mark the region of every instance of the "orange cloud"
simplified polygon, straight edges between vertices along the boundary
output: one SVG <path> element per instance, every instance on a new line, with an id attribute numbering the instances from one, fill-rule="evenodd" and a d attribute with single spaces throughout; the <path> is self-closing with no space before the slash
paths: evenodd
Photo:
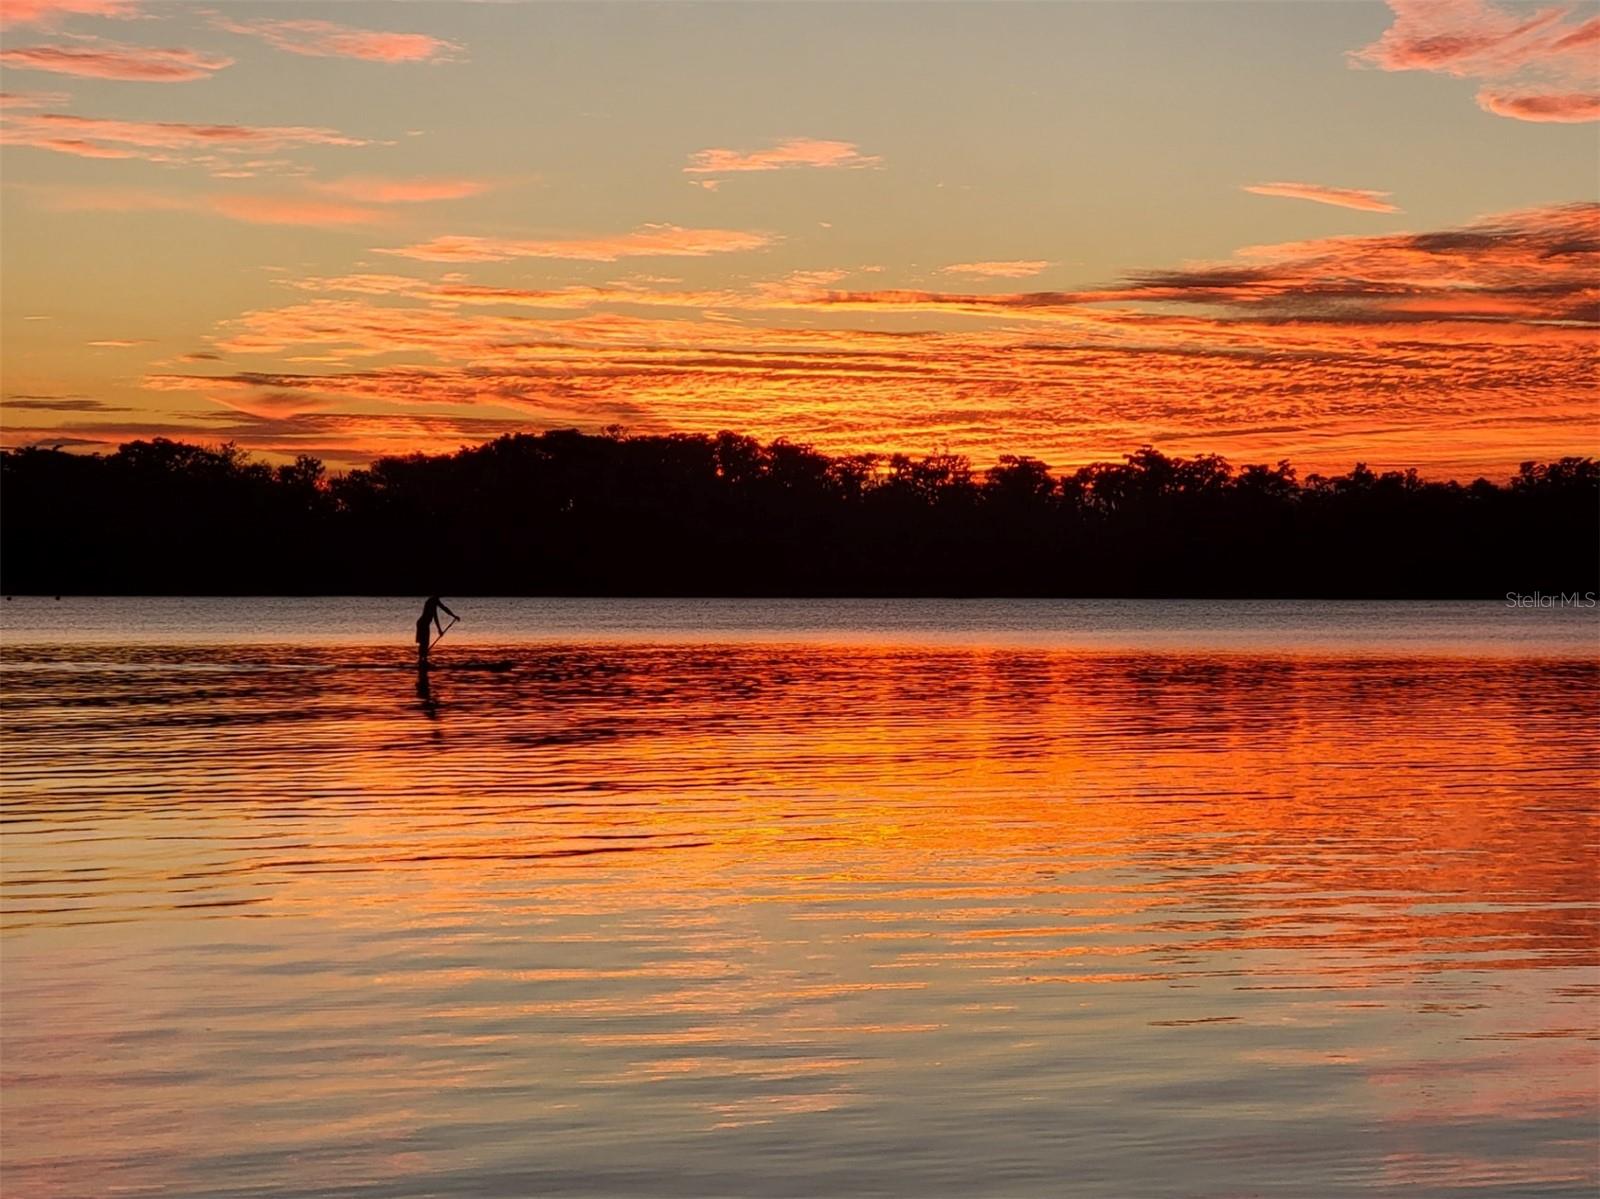
<path id="1" fill-rule="evenodd" d="M 797 272 L 740 290 L 657 290 L 629 283 L 536 290 L 474 285 L 455 275 L 436 282 L 398 275 L 370 274 L 296 280 L 292 286 L 305 291 L 409 298 L 434 304 L 569 310 L 637 306 L 753 313 L 843 315 L 855 312 L 952 316 L 1065 325 L 1080 336 L 1125 339 L 1135 331 L 1150 344 L 1204 335 L 1238 344 L 1308 345 L 1342 336 L 1368 342 L 1415 339 L 1424 323 L 1435 340 L 1542 339 L 1559 344 L 1591 336 L 1596 321 L 1592 306 L 1600 294 L 1600 205 L 1577 204 L 1507 213 L 1462 228 L 1431 233 L 1332 238 L 1245 249 L 1231 262 L 1134 273 L 1119 283 L 1093 290 L 967 293 L 907 289 L 831 290 L 844 271 Z M 1203 318 L 1183 314 L 1197 309 L 1208 310 Z"/>
<path id="2" fill-rule="evenodd" d="M 216 351 L 269 361 L 267 369 L 219 375 L 153 375 L 146 386 L 260 405 L 262 396 L 301 395 L 307 405 L 384 404 L 406 415 L 435 404 L 524 414 L 525 422 L 709 431 L 728 427 L 809 441 L 833 452 L 944 445 L 982 461 L 1022 445 L 1059 466 L 1105 457 L 1140 442 L 1266 461 L 1290 455 L 1306 469 L 1345 468 L 1357 458 L 1457 474 L 1508 473 L 1522 457 L 1594 452 L 1600 205 L 1573 205 L 1504 214 L 1456 230 L 1314 240 L 1245 250 L 1234 261 L 1143 272 L 1094 291 L 980 295 L 916 291 L 831 292 L 832 272 L 713 292 L 577 287 L 538 291 L 376 274 L 300 280 L 290 285 L 328 297 L 245 313 L 216 331 Z M 960 317 L 964 328 L 930 328 L 924 318 Z M 851 327 L 854 313 L 871 314 L 873 328 Z M 919 319 L 910 329 L 889 327 L 902 314 Z M 342 365 L 360 359 L 384 363 L 359 370 Z"/>
<path id="3" fill-rule="evenodd" d="M 612 262 L 622 258 L 662 256 L 695 257 L 762 249 L 776 240 L 769 234 L 717 229 L 688 229 L 673 225 L 645 225 L 630 233 L 606 237 L 540 240 L 520 240 L 464 236 L 441 236 L 417 245 L 376 250 L 381 253 L 424 261 L 449 262 L 493 262 L 525 257 L 582 261 Z"/>
<path id="4" fill-rule="evenodd" d="M 1507 94 L 1486 90 L 1478 93 L 1477 100 L 1480 107 L 1495 114 L 1533 122 L 1575 123 L 1600 120 L 1600 93 L 1532 94 Z"/>
<path id="5" fill-rule="evenodd" d="M 464 179 L 392 179 L 373 177 L 352 176 L 342 179 L 313 185 L 316 190 L 362 203 L 384 204 L 426 202 L 473 197 L 491 189 L 487 182 Z"/>
<path id="6" fill-rule="evenodd" d="M 259 224 L 335 227 L 351 225 L 367 225 L 382 219 L 382 215 L 372 209 L 355 205 L 312 201 L 291 197 L 236 195 L 220 195 L 209 199 L 209 208 L 234 220 Z"/>
<path id="7" fill-rule="evenodd" d="M 813 295 L 845 278 L 850 272 L 838 269 L 791 271 L 780 279 L 756 284 L 756 291 L 762 298 L 782 300 L 793 297 Z M 707 301 L 710 306 L 718 306 Z"/>
<path id="8" fill-rule="evenodd" d="M 221 56 L 212 56 L 188 49 L 157 49 L 93 40 L 81 45 L 46 45 L 0 51 L 0 65 L 16 69 L 35 70 L 67 75 L 128 81 L 177 82 L 208 78 L 213 73 L 231 66 L 235 60 Z"/>
<path id="9" fill-rule="evenodd" d="M 215 215 L 246 223 L 331 228 L 380 224 L 387 216 L 379 209 L 297 196 L 226 193 L 214 194 L 191 194 L 135 188 L 53 189 L 37 189 L 46 206 L 61 211 L 110 212 L 184 212 Z"/>
<path id="10" fill-rule="evenodd" d="M 284 342 L 325 346 L 332 355 L 362 349 L 371 356 L 428 353 L 436 362 L 301 374 L 271 371 L 216 377 L 157 376 L 149 387 L 206 394 L 302 392 L 343 404 L 386 404 L 404 412 L 444 404 L 596 427 L 620 419 L 636 428 L 712 431 L 726 427 L 805 440 L 834 451 L 945 445 L 983 461 L 1023 445 L 1058 466 L 1090 460 L 1145 441 L 1269 460 L 1290 453 L 1308 470 L 1361 458 L 1461 471 L 1512 470 L 1520 456 L 1585 446 L 1593 424 L 1587 370 L 1575 354 L 1550 345 L 1366 346 L 1355 343 L 1206 347 L 1203 331 L 1165 351 L 999 331 L 906 336 L 851 330 L 738 329 L 685 321 L 510 320 L 487 316 L 440 318 L 433 309 L 393 309 L 354 303 L 255 313 L 237 323 L 222 343 L 231 355 L 280 353 Z"/>
<path id="11" fill-rule="evenodd" d="M 1334 238 L 1244 249 L 1233 262 L 1134 273 L 1121 283 L 1093 291 L 968 294 L 891 289 L 863 292 L 826 292 L 809 300 L 813 306 L 1056 320 L 1065 317 L 1157 329 L 1172 319 L 1163 313 L 1129 309 L 1105 312 L 1097 306 L 1116 304 L 1205 307 L 1232 311 L 1239 319 L 1285 331 L 1308 325 L 1343 326 L 1376 337 L 1386 325 L 1401 326 L 1428 312 L 1471 323 L 1462 336 L 1485 336 L 1484 323 L 1536 323 L 1546 336 L 1560 338 L 1595 325 L 1595 304 L 1600 292 L 1600 204 L 1579 203 L 1501 214 L 1461 228 L 1430 233 Z"/>
<path id="12" fill-rule="evenodd" d="M 780 141 L 772 148 L 748 153 L 724 148 L 710 148 L 696 152 L 683 169 L 685 173 L 696 174 L 759 172 L 796 168 L 855 168 L 876 166 L 882 162 L 880 157 L 862 155 L 856 143 L 806 138 L 793 138 Z"/>
<path id="13" fill-rule="evenodd" d="M 664 307 L 686 309 L 766 307 L 760 295 L 730 291 L 667 291 L 622 284 L 605 287 L 575 286 L 553 289 L 528 289 L 474 285 L 452 277 L 436 283 L 412 277 L 380 274 L 361 274 L 322 278 L 310 277 L 293 281 L 290 286 L 307 292 L 406 297 L 444 306 L 465 305 L 577 311 L 600 306 Z"/>
<path id="14" fill-rule="evenodd" d="M 1600 105 L 1595 96 L 1600 87 L 1600 15 L 1572 24 L 1570 8 L 1550 7 L 1529 13 L 1506 10 L 1487 0 L 1387 0 L 1396 20 L 1375 43 L 1349 55 L 1352 64 L 1390 71 L 1420 70 L 1479 80 L 1509 81 L 1511 89 L 1483 89 L 1478 96 L 1479 107 L 1496 114 L 1531 121 L 1583 121 L 1600 119 Z"/>
<path id="15" fill-rule="evenodd" d="M 971 275 L 990 278 L 1021 278 L 1036 275 L 1053 264 L 1047 260 L 1017 260 L 1015 261 L 992 261 L 955 264 L 942 268 L 943 273 Z"/>
<path id="16" fill-rule="evenodd" d="M 27 25 L 52 26 L 65 17 L 76 15 L 127 18 L 139 15 L 137 0 L 6 0 L 0 7 L 0 29 Z"/>
<path id="17" fill-rule="evenodd" d="M 1245 249 L 1239 257 L 1261 264 L 1243 271 L 1241 304 L 1270 303 L 1336 319 L 1381 318 L 1394 301 L 1449 298 L 1470 305 L 1475 301 L 1521 300 L 1540 321 L 1594 324 L 1595 313 L 1589 306 L 1600 275 L 1600 203 L 1573 203 L 1502 213 L 1459 228 L 1429 233 L 1337 238 Z M 1169 281 L 1192 293 L 1228 289 L 1226 277 L 1212 290 L 1206 270 L 1142 276 L 1147 286 Z M 1497 314 L 1488 308 L 1481 315 L 1490 319 Z"/>
<path id="18" fill-rule="evenodd" d="M 1346 208 L 1385 213 L 1400 212 L 1399 208 L 1385 200 L 1391 193 L 1384 191 L 1344 188 L 1297 182 L 1272 182 L 1242 186 L 1242 190 L 1259 195 L 1302 199 Z"/>
<path id="19" fill-rule="evenodd" d="M 367 30 L 345 26 L 324 20 L 310 19 L 234 21 L 215 14 L 212 20 L 214 26 L 225 31 L 258 38 L 281 50 L 303 56 L 344 58 L 385 63 L 435 62 L 452 60 L 460 56 L 462 46 L 425 34 Z"/>
<path id="20" fill-rule="evenodd" d="M 781 279 L 759 282 L 744 292 L 732 289 L 669 290 L 644 285 L 680 283 L 679 279 L 645 276 L 601 286 L 580 285 L 549 289 L 529 289 L 469 284 L 459 275 L 448 275 L 437 283 L 409 276 L 367 273 L 330 277 L 305 277 L 287 284 L 303 292 L 399 296 L 445 306 L 460 305 L 575 310 L 599 307 L 633 307 L 752 311 L 791 311 L 822 307 L 837 309 L 850 307 L 849 294 L 827 290 L 850 272 L 842 270 L 792 271 Z M 938 293 L 916 292 L 919 301 L 903 310 L 910 310 Z M 871 293 L 874 300 L 859 307 L 878 307 L 879 298 L 892 293 Z"/>
<path id="21" fill-rule="evenodd" d="M 199 151 L 230 153 L 267 151 L 303 145 L 360 146 L 369 143 L 325 128 L 256 126 L 133 121 L 79 116 L 63 113 L 23 111 L 0 126 L 0 144 L 30 147 L 85 157 L 108 158 L 139 158 L 160 162 L 202 162 Z"/>
<path id="22" fill-rule="evenodd" d="M 245 146 L 254 149 L 271 149 L 298 144 L 351 146 L 367 144 L 360 140 L 343 136 L 332 130 L 312 127 L 270 127 L 164 122 L 137 122 L 59 114 L 43 114 L 25 119 L 53 130 L 61 130 L 91 140 L 119 143 L 142 147 L 184 148 Z"/>

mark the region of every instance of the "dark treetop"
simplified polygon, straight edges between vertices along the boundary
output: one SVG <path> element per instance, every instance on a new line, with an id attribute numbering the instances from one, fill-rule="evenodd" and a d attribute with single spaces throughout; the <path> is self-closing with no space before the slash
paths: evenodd
<path id="1" fill-rule="evenodd" d="M 1579 592 L 1600 589 L 1600 463 L 1584 457 L 1524 467 L 1508 485 L 1422 481 L 1414 472 L 1298 478 L 1290 465 L 1232 467 L 1219 457 L 1170 458 L 1150 448 L 1057 477 L 1036 459 L 1009 456 L 979 474 L 960 456 L 829 456 L 782 440 L 766 445 L 736 434 L 643 436 L 559 432 L 510 436 L 448 455 L 390 458 L 330 479 L 315 458 L 273 468 L 230 446 L 210 449 L 163 440 L 133 442 L 104 457 L 30 448 L 0 454 L 1 587 L 15 593 L 240 594 L 599 594 L 1313 597 L 1502 597 L 1507 591 Z"/>

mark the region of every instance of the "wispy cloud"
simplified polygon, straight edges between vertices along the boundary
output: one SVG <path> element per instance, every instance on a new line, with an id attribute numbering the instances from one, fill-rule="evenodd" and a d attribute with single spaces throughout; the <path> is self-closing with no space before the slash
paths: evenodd
<path id="1" fill-rule="evenodd" d="M 8 396 L 0 402 L 7 408 L 37 411 L 83 413 L 128 412 L 134 410 L 127 407 L 109 405 L 98 399 L 81 396 Z"/>
<path id="2" fill-rule="evenodd" d="M 1391 192 L 1363 189 L 1353 189 L 1298 182 L 1270 182 L 1242 186 L 1242 190 L 1256 195 L 1293 198 L 1353 209 L 1384 213 L 1394 213 L 1402 210 L 1386 200 Z"/>
<path id="3" fill-rule="evenodd" d="M 1600 15 L 1573 22 L 1571 8 L 1551 7 L 1530 12 L 1507 10 L 1487 0 L 1387 0 L 1396 17 L 1394 23 L 1376 42 L 1349 55 L 1352 64 L 1390 71 L 1420 70 L 1494 83 L 1478 92 L 1478 103 L 1485 111 L 1529 121 L 1584 121 L 1600 119 Z"/>
<path id="4" fill-rule="evenodd" d="M 747 172 L 761 172 L 799 168 L 833 169 L 871 167 L 881 164 L 881 157 L 863 155 L 854 142 L 790 137 L 767 149 L 746 152 L 723 148 L 708 148 L 695 153 L 683 170 L 689 174 L 721 174 Z"/>
<path id="5" fill-rule="evenodd" d="M 645 225 L 629 233 L 602 237 L 536 240 L 491 238 L 471 236 L 441 236 L 415 245 L 377 250 L 377 252 L 424 261 L 449 262 L 489 262 L 523 258 L 534 258 L 605 262 L 634 257 L 697 257 L 765 248 L 776 240 L 766 233 L 716 229 L 691 229 L 665 224 Z"/>
<path id="6" fill-rule="evenodd" d="M 1133 273 L 1118 283 L 1095 290 L 969 294 L 894 289 L 859 292 L 828 292 L 812 301 L 815 306 L 1014 317 L 1046 321 L 1069 317 L 1110 320 L 1127 330 L 1142 325 L 1152 334 L 1170 326 L 1171 313 L 1149 313 L 1125 307 L 1104 313 L 1104 305 L 1156 305 L 1178 312 L 1191 305 L 1230 313 L 1209 326 L 1218 338 L 1231 328 L 1321 328 L 1318 338 L 1340 329 L 1360 338 L 1415 337 L 1417 324 L 1462 324 L 1456 333 L 1434 327 L 1432 337 L 1491 338 L 1493 325 L 1505 326 L 1504 337 L 1593 338 L 1600 327 L 1600 204 L 1578 203 L 1505 213 L 1459 228 L 1427 233 L 1331 238 L 1246 248 L 1231 261 Z"/>
<path id="7" fill-rule="evenodd" d="M 319 19 L 269 19 L 235 20 L 213 13 L 212 24 L 218 29 L 260 39 L 280 50 L 303 56 L 344 58 L 391 64 L 450 61 L 461 57 L 462 46 L 427 34 L 370 30 L 346 26 Z"/>
<path id="8" fill-rule="evenodd" d="M 314 201 L 292 196 L 221 195 L 209 198 L 209 209 L 234 220 L 257 224 L 307 226 L 323 228 L 373 224 L 381 222 L 383 215 L 371 208 L 356 205 Z"/>
<path id="9" fill-rule="evenodd" d="M 56 92 L 0 92 L 0 111 L 11 112 L 29 111 L 62 106 L 69 102 L 70 98 L 66 93 Z"/>
<path id="10" fill-rule="evenodd" d="M 1246 248 L 1230 261 L 1132 273 L 1121 281 L 1092 290 L 971 293 L 907 289 L 834 290 L 842 271 L 797 272 L 741 290 L 669 290 L 634 285 L 576 286 L 540 290 L 476 285 L 454 275 L 437 282 L 385 273 L 299 279 L 290 285 L 304 291 L 415 299 L 442 306 L 501 306 L 569 310 L 616 306 L 664 307 L 756 313 L 778 311 L 924 313 L 1073 324 L 1083 329 L 1144 329 L 1151 337 L 1180 326 L 1173 319 L 1186 308 L 1203 308 L 1227 314 L 1206 320 L 1213 334 L 1230 327 L 1268 329 L 1344 328 L 1370 339 L 1392 325 L 1396 336 L 1415 337 L 1417 324 L 1462 323 L 1462 336 L 1490 337 L 1490 326 L 1529 326 L 1556 340 L 1594 336 L 1600 288 L 1600 204 L 1572 204 L 1502 214 L 1464 227 L 1430 233 L 1331 238 Z"/>
<path id="11" fill-rule="evenodd" d="M 792 306 L 773 302 L 776 297 L 802 295 L 785 283 L 776 283 L 745 293 L 729 290 L 664 290 L 622 283 L 601 287 L 580 285 L 542 289 L 499 287 L 468 283 L 453 275 L 437 282 L 406 276 L 370 273 L 327 277 L 308 277 L 292 281 L 289 286 L 301 291 L 330 294 L 400 297 L 424 301 L 440 307 L 470 306 L 475 307 L 531 308 L 567 312 L 615 306 L 699 310 L 720 308 L 745 309 Z"/>
<path id="12" fill-rule="evenodd" d="M 79 44 L 33 46 L 0 51 L 0 65 L 15 69 L 34 70 L 73 76 L 143 82 L 181 82 L 203 79 L 233 64 L 234 59 L 181 48 L 150 48 L 97 40 L 89 40 Z"/>
<path id="13" fill-rule="evenodd" d="M 298 146 L 361 146 L 369 143 L 326 128 L 290 126 L 260 126 L 134 121 L 22 110 L 0 126 L 0 144 L 29 147 L 82 157 L 99 158 L 135 158 L 168 163 L 201 161 L 201 153 L 230 153 L 271 151 Z"/>
<path id="14" fill-rule="evenodd" d="M 208 193 L 188 193 L 139 188 L 53 188 L 37 190 L 45 206 L 60 211 L 97 212 L 176 212 L 218 216 L 243 223 L 328 228 L 381 225 L 388 217 L 381 209 L 290 194 Z"/>
<path id="15" fill-rule="evenodd" d="M 391 219 L 385 208 L 395 204 L 443 200 L 479 194 L 487 186 L 466 180 L 393 180 L 370 177 L 358 177 L 325 183 L 313 183 L 262 193 L 231 191 L 206 192 L 175 188 L 52 186 L 23 186 L 45 207 L 59 211 L 98 212 L 186 212 L 212 214 L 247 223 L 331 228 L 382 225 Z M 249 176 L 251 171 L 216 171 L 216 175 Z"/>
<path id="16" fill-rule="evenodd" d="M 315 190 L 362 203 L 387 204 L 429 202 L 473 197 L 487 192 L 491 186 L 487 181 L 458 178 L 389 178 L 370 176 L 353 176 L 311 185 Z"/>
<path id="17" fill-rule="evenodd" d="M 1269 461 L 1290 454 L 1305 468 L 1393 459 L 1455 471 L 1512 470 L 1520 457 L 1573 445 L 1573 429 L 1593 429 L 1593 357 L 1599 332 L 1600 205 L 1578 204 L 1506 213 L 1452 230 L 1313 240 L 1247 249 L 1225 262 L 1137 272 L 1095 290 L 984 294 L 905 290 L 833 291 L 834 272 L 792 275 L 736 290 L 667 292 L 632 286 L 534 291 L 382 274 L 290 282 L 310 299 L 246 312 L 217 329 L 212 348 L 235 359 L 265 361 L 261 371 L 151 375 L 145 385 L 264 409 L 272 395 L 303 396 L 302 406 L 390 405 L 399 420 L 433 405 L 524 413 L 526 421 L 603 425 L 631 408 L 628 425 L 686 430 L 746 429 L 761 437 L 790 436 L 836 451 L 942 444 L 981 459 L 1025 443 L 1058 465 L 1112 454 L 1141 441 Z M 851 313 L 872 313 L 870 329 L 851 322 Z M 797 311 L 811 318 L 800 328 L 785 318 Z"/>
<path id="18" fill-rule="evenodd" d="M 130 18 L 140 15 L 137 0 L 6 0 L 0 7 L 0 28 L 24 26 L 40 26 L 51 27 L 72 16 L 88 16 Z"/>
<path id="19" fill-rule="evenodd" d="M 1037 275 L 1053 264 L 1047 260 L 1015 260 L 1011 261 L 986 261 L 955 264 L 942 268 L 942 273 L 968 275 L 987 278 L 1023 278 Z"/>

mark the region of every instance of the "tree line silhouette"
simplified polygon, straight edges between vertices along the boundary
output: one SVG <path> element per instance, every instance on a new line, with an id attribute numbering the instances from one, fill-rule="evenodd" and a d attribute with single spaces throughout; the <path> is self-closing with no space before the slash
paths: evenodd
<path id="1" fill-rule="evenodd" d="M 803 445 L 734 435 L 589 435 L 569 430 L 514 435 L 445 455 L 386 457 L 334 478 L 311 456 L 273 467 L 230 445 L 210 448 L 161 439 L 131 442 L 104 456 L 28 447 L 0 454 L 1 585 L 7 592 L 47 594 L 470 594 L 1337 597 L 1502 597 L 1508 592 L 1600 590 L 1600 464 L 1588 457 L 1525 465 L 1508 484 L 1423 481 L 1415 471 L 1298 477 L 1290 464 L 1232 466 L 1219 456 L 1171 457 L 1150 448 L 1058 475 L 1035 458 L 1007 455 L 981 473 L 957 454 L 828 456 Z"/>

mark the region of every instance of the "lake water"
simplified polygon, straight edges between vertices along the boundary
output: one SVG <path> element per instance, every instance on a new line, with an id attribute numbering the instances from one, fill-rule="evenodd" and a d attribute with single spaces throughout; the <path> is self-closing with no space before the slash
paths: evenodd
<path id="1" fill-rule="evenodd" d="M 513 601 L 446 598 L 465 619 L 441 643 L 425 690 L 409 667 L 414 600 L 13 600 L 3 607 L 3 943 L 0 947 L 0 1142 L 7 1196 L 1206 1196 L 1589 1196 L 1600 1183 L 1596 837 L 1600 771 L 1600 625 L 1593 610 L 1465 604 Z"/>

